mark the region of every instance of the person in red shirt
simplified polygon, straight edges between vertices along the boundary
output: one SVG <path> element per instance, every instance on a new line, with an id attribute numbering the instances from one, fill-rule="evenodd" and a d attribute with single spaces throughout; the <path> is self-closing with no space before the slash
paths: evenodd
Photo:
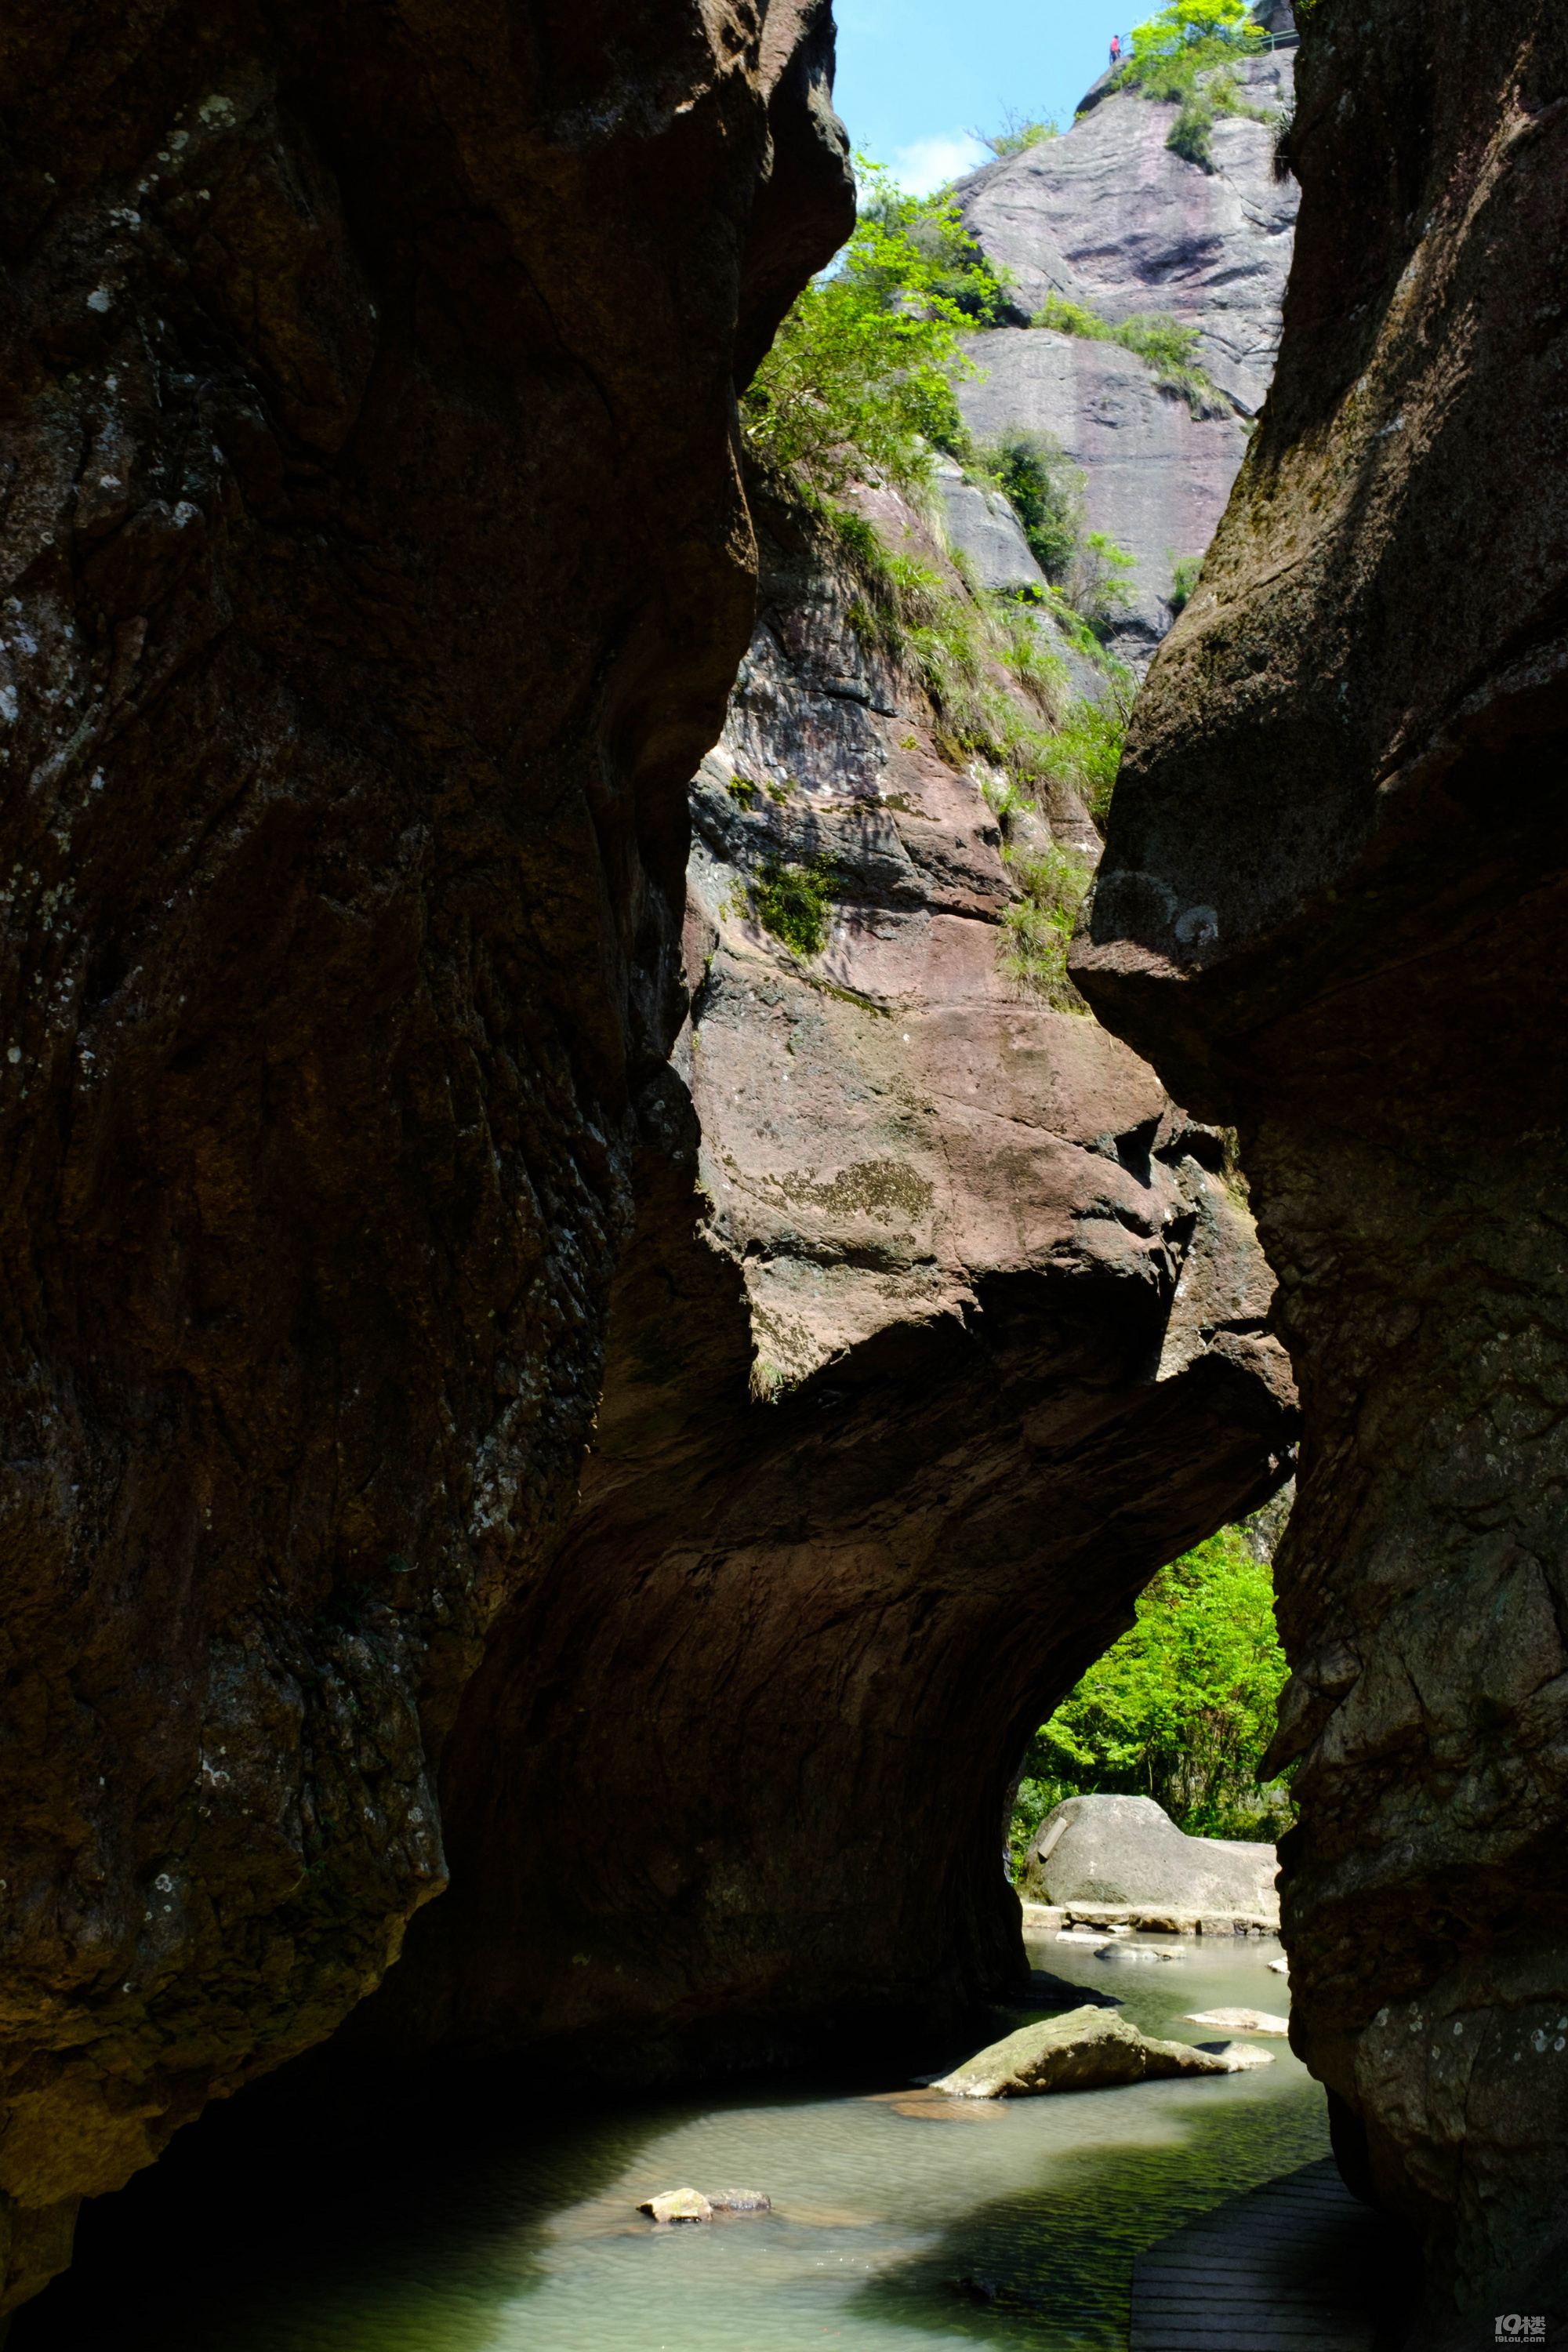
<path id="1" fill-rule="evenodd" d="M 1116 68 L 1121 60 L 1121 49 L 1119 35 L 1112 34 L 1110 47 L 1110 58 L 1111 68 Z"/>

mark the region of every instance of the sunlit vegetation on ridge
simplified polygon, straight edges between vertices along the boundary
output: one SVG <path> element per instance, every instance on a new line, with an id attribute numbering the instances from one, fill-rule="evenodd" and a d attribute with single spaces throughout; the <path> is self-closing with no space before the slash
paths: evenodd
<path id="1" fill-rule="evenodd" d="M 1072 1012 L 1088 1010 L 1065 975 L 1066 943 L 1087 877 L 1049 841 L 1038 812 L 1054 781 L 1071 783 L 1098 824 L 1104 816 L 1131 700 L 1131 676 L 1108 658 L 1100 641 L 1128 601 L 1123 578 L 1132 561 L 1103 535 L 1084 530 L 1081 476 L 1047 436 L 1016 433 L 977 448 L 963 424 L 953 385 L 976 369 L 959 337 L 1001 321 L 1009 300 L 1007 286 L 964 228 L 951 194 L 910 198 L 876 168 L 863 165 L 861 215 L 843 255 L 799 297 L 741 405 L 751 449 L 814 508 L 858 584 L 848 618 L 865 644 L 915 672 L 931 706 L 937 749 L 955 765 L 973 765 L 999 819 L 1017 895 L 1005 921 L 1005 966 L 1023 992 Z M 845 500 L 857 485 L 892 486 L 942 539 L 934 469 L 941 455 L 1009 499 L 1048 584 L 1011 596 L 980 589 L 961 555 L 943 568 L 889 551 L 876 527 Z M 752 914 L 796 953 L 818 952 L 826 937 L 826 877 L 789 866 L 752 887 Z M 1075 692 L 1054 636 L 1096 665 L 1106 680 L 1098 702 Z"/>
<path id="2" fill-rule="evenodd" d="M 1264 47 L 1264 38 L 1243 0 L 1169 0 L 1155 16 L 1132 29 L 1131 56 L 1118 74 L 1116 86 L 1140 89 L 1147 99 L 1177 104 L 1180 110 L 1166 141 L 1167 148 L 1208 172 L 1215 170 L 1211 137 L 1216 116 L 1239 113 L 1273 125 L 1278 114 L 1252 108 L 1242 100 L 1233 69 L 1237 59 Z"/>

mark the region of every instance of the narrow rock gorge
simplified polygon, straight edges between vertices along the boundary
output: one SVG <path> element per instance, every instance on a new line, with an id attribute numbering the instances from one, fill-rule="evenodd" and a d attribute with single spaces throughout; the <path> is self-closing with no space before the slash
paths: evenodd
<path id="1" fill-rule="evenodd" d="M 1281 1626 L 1293 1670 L 1269 1766 L 1294 1761 L 1301 1825 L 1285 1841 L 1282 1893 L 1298 2048 L 1329 2087 L 1346 2176 L 1423 2231 L 1431 2287 L 1419 2341 L 1473 2344 L 1497 2311 L 1562 2317 L 1568 2254 L 1568 1576 L 1564 1518 L 1563 1145 L 1568 562 L 1562 264 L 1568 204 L 1568 44 L 1560 13 L 1531 0 L 1315 0 L 1300 51 L 1292 152 L 1303 195 L 1277 379 L 1197 593 L 1151 669 L 1112 805 L 1108 848 L 1072 964 L 1085 994 L 1201 1117 L 1237 1125 L 1304 1402 L 1300 1496 L 1277 1560 Z"/>

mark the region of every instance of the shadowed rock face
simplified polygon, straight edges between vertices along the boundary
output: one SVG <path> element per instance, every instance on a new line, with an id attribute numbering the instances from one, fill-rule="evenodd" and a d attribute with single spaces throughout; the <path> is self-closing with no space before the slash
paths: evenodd
<path id="1" fill-rule="evenodd" d="M 1151 672 L 1114 801 L 1109 847 L 1073 968 L 1100 1012 L 1212 1119 L 1237 1119 L 1307 1413 L 1302 1479 L 1276 1569 L 1291 1675 L 1269 1769 L 1298 1756 L 1301 1826 L 1281 1848 L 1297 2047 L 1364 2129 L 1376 2192 L 1421 2224 L 1445 2311 L 1538 2310 L 1568 2272 L 1568 1553 L 1561 1401 L 1568 1387 L 1562 1203 L 1568 556 L 1560 257 L 1568 224 L 1568 40 L 1546 6 L 1321 0 L 1301 52 L 1296 156 L 1305 194 L 1276 387 L 1194 600 Z"/>
<path id="2" fill-rule="evenodd" d="M 733 458 L 731 378 L 850 223 L 826 5 L 642 5 L 487 7 L 405 0 L 368 20 L 329 5 L 21 8 L 0 31 L 0 911 L 1 1382 L 6 1601 L 0 1699 L 0 2219 L 10 2245 L 3 2308 L 64 2261 L 76 2199 L 115 2187 L 207 2099 L 328 2033 L 395 1956 L 405 1919 L 445 1882 L 435 1759 L 495 1615 L 533 1572 L 570 1505 L 599 1389 L 608 1282 L 632 1218 L 633 1098 L 672 1040 L 688 777 L 716 732 L 752 614 L 753 542 Z"/>
<path id="3" fill-rule="evenodd" d="M 1131 1616 L 1131 1598 L 1163 1561 L 1272 1490 L 1293 1423 L 1282 1351 L 1262 1333 L 1269 1287 L 1215 1135 L 1194 1128 L 1132 1055 L 1089 1019 L 1022 1001 L 999 970 L 999 919 L 1009 891 L 994 823 L 974 779 L 937 756 L 931 712 L 916 685 L 856 635 L 862 586 L 827 554 L 800 509 L 762 499 L 763 609 L 720 745 L 698 775 L 686 956 L 694 1003 L 641 1169 L 638 1226 L 616 1286 L 604 1401 L 578 1516 L 546 1577 L 512 1604 L 466 1698 L 442 1784 L 453 1889 L 415 1923 L 402 1962 L 344 2031 L 347 2050 L 531 2052 L 541 2063 L 648 2077 L 825 2050 L 833 2032 L 886 2032 L 942 2017 L 1023 1972 L 1018 1912 L 998 1854 L 1003 1806 L 1027 1733 Z M 830 856 L 837 875 L 823 952 L 796 955 L 752 920 L 748 888 L 780 858 L 803 867 Z M 895 543 L 939 562 L 910 516 L 884 495 L 870 501 Z M 1077 851 L 1093 831 L 1066 792 L 1050 824 Z"/>

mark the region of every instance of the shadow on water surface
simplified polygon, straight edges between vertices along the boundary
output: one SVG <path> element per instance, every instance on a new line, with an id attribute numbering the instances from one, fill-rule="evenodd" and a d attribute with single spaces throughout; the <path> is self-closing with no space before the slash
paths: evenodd
<path id="1" fill-rule="evenodd" d="M 254 2086 L 178 2137 L 158 2166 L 84 2212 L 77 2267 L 19 2315 L 8 2352 L 883 2352 L 984 2343 L 1103 2352 L 1125 2347 L 1130 2265 L 1136 2252 L 1227 2198 L 1328 2153 L 1322 2094 L 1279 2041 L 1260 2073 L 980 2105 L 910 2097 L 909 2079 L 960 2053 L 863 2052 L 854 2074 L 729 2083 L 682 2095 L 583 2094 L 512 2066 L 416 2098 L 395 2075 L 353 2076 L 323 2054 Z M 1072 1954 L 1089 1999 L 1113 1993 L 1145 2030 L 1198 2033 L 1189 2011 L 1261 1990 L 1264 1950 L 1185 1953 L 1179 1967 L 1132 1967 Z M 636 2213 L 640 2198 L 682 2183 L 763 2190 L 775 2210 L 697 2230 L 653 2231 Z M 991 2014 L 977 2041 L 1026 2013 Z"/>
<path id="2" fill-rule="evenodd" d="M 1214 2095 L 1209 2086 L 1183 2086 L 1194 2106 L 1164 2114 L 1174 2128 L 1163 2141 L 1079 2147 L 1069 2161 L 1044 2166 L 1045 2179 L 975 2207 L 907 2262 L 867 2281 L 855 2296 L 855 2310 L 871 2323 L 985 2343 L 1030 2345 L 1062 2352 L 1126 2352 L 1132 2263 L 1142 2250 L 1233 2197 L 1321 2158 L 1328 2152 L 1327 2123 L 1318 2086 L 1304 2084 L 1295 2096 L 1270 2100 L 1265 2116 L 1255 2104 L 1197 2106 Z M 1082 2095 L 1120 2101 L 1123 2093 Z"/>

